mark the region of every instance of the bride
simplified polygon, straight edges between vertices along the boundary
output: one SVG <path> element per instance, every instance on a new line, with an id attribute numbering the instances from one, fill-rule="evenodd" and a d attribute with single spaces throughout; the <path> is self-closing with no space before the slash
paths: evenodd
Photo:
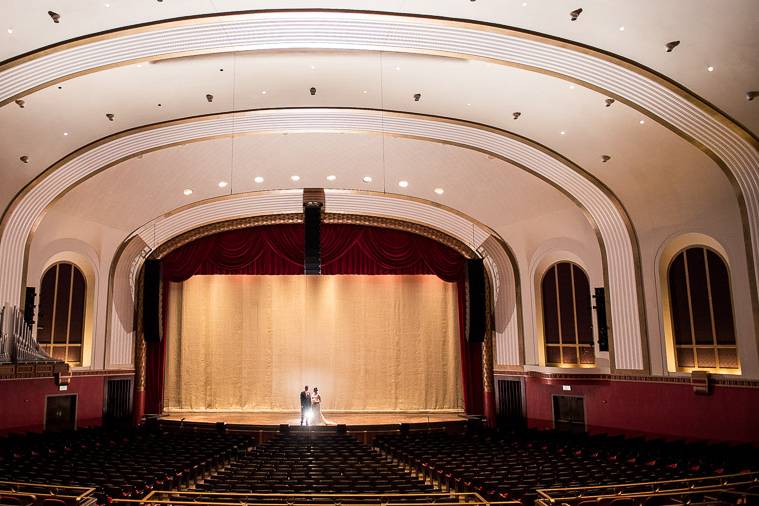
<path id="1" fill-rule="evenodd" d="M 312 425 L 330 425 L 331 423 L 322 415 L 321 410 L 321 397 L 318 388 L 314 387 L 313 391 L 313 395 L 311 397 L 311 411 L 312 409 L 311 417 Z"/>

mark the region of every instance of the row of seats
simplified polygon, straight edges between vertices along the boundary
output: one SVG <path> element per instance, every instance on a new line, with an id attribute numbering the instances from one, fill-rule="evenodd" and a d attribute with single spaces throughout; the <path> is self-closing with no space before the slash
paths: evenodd
<path id="1" fill-rule="evenodd" d="M 115 431 L 99 428 L 86 429 L 73 432 L 13 435 L 0 439 L 0 481 L 7 481 L 95 487 L 100 497 L 139 498 L 154 489 L 176 489 L 193 483 L 242 454 L 256 444 L 252 436 L 205 430 L 177 430 L 145 427 Z"/>
<path id="2" fill-rule="evenodd" d="M 492 500 L 520 500 L 530 505 L 537 497 L 536 489 L 588 486 L 668 480 L 746 471 L 759 467 L 751 447 L 736 447 L 727 452 L 725 447 L 681 442 L 652 441 L 641 438 L 632 439 L 620 437 L 567 434 L 551 431 L 532 431 L 501 433 L 493 431 L 476 431 L 454 436 L 441 431 L 381 436 L 374 442 L 380 451 L 422 476 L 435 481 L 448 490 L 477 492 Z"/>

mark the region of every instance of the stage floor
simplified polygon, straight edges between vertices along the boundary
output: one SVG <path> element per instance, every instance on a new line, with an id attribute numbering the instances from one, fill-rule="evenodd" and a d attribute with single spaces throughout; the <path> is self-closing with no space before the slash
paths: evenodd
<path id="1" fill-rule="evenodd" d="M 183 417 L 186 422 L 198 422 L 205 423 L 224 422 L 228 424 L 277 426 L 281 424 L 300 425 L 300 412 L 282 413 L 260 412 L 182 412 L 180 413 L 165 413 L 161 416 L 162 420 L 180 421 Z M 401 423 L 416 424 L 453 422 L 462 422 L 466 419 L 463 413 L 342 413 L 325 413 L 325 417 L 332 424 L 344 424 L 350 426 L 396 425 Z"/>

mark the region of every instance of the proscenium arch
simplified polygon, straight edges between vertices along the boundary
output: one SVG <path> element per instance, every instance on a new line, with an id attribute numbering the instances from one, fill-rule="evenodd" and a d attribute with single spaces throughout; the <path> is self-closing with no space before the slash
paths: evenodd
<path id="1" fill-rule="evenodd" d="M 759 162 L 759 140 L 715 107 L 673 81 L 633 61 L 586 45 L 517 28 L 475 21 L 402 13 L 331 9 L 273 9 L 206 14 L 147 23 L 77 38 L 13 58 L 0 65 L 0 105 L 55 83 L 99 70 L 145 61 L 221 52 L 265 50 L 332 49 L 406 52 L 478 60 L 549 74 L 587 87 L 623 102 L 664 125 L 702 150 L 720 166 L 734 186 L 746 234 L 744 239 L 750 280 L 754 325 L 759 328 L 759 180 L 756 173 Z"/>
<path id="2" fill-rule="evenodd" d="M 438 240 L 449 238 L 459 242 L 469 256 L 484 256 L 493 292 L 495 325 L 493 338 L 498 352 L 516 367 L 523 363 L 523 329 L 520 279 L 518 265 L 511 249 L 497 233 L 482 223 L 456 210 L 424 199 L 402 195 L 353 190 L 327 190 L 326 195 L 327 222 L 347 222 L 402 229 L 417 233 L 420 226 L 423 233 Z M 297 222 L 302 211 L 302 190 L 274 190 L 227 195 L 208 199 L 183 206 L 143 224 L 124 239 L 111 261 L 107 309 L 106 348 L 115 352 L 106 354 L 110 362 L 123 363 L 135 337 L 130 324 L 135 300 L 122 300 L 128 307 L 118 314 L 117 297 L 134 291 L 138 273 L 145 258 L 160 253 L 175 240 L 204 228 L 212 227 L 224 230 L 227 223 L 230 229 L 271 224 Z M 410 219 L 404 211 L 416 209 L 415 219 Z M 199 237 L 216 231 L 202 231 Z M 387 221 L 406 224 L 400 227 Z M 509 285 L 514 293 L 508 293 Z"/>
<path id="3" fill-rule="evenodd" d="M 570 161 L 541 145 L 515 134 L 483 125 L 446 118 L 406 113 L 361 109 L 300 108 L 253 110 L 209 115 L 170 121 L 129 130 L 104 138 L 74 152 L 52 166 L 23 192 L 4 217 L 0 242 L 0 257 L 10 259 L 0 267 L 0 296 L 12 300 L 19 296 L 24 276 L 24 258 L 34 230 L 48 206 L 79 182 L 99 172 L 140 154 L 179 144 L 229 136 L 294 132 L 336 132 L 385 134 L 450 144 L 479 151 L 504 160 L 546 181 L 564 193 L 584 211 L 597 235 L 604 262 L 605 284 L 609 289 L 611 316 L 616 334 L 620 338 L 615 348 L 615 367 L 620 370 L 645 371 L 648 367 L 644 311 L 637 239 L 626 212 L 616 196 L 598 180 Z"/>

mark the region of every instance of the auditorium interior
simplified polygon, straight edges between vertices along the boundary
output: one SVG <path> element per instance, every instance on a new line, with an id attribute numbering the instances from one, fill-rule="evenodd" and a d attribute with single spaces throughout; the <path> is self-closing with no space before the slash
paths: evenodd
<path id="1" fill-rule="evenodd" d="M 646 506 L 759 504 L 759 6 L 755 0 L 416 0 L 4 0 L 0 10 L 0 506 L 316 506 L 370 505 L 385 506 Z"/>

